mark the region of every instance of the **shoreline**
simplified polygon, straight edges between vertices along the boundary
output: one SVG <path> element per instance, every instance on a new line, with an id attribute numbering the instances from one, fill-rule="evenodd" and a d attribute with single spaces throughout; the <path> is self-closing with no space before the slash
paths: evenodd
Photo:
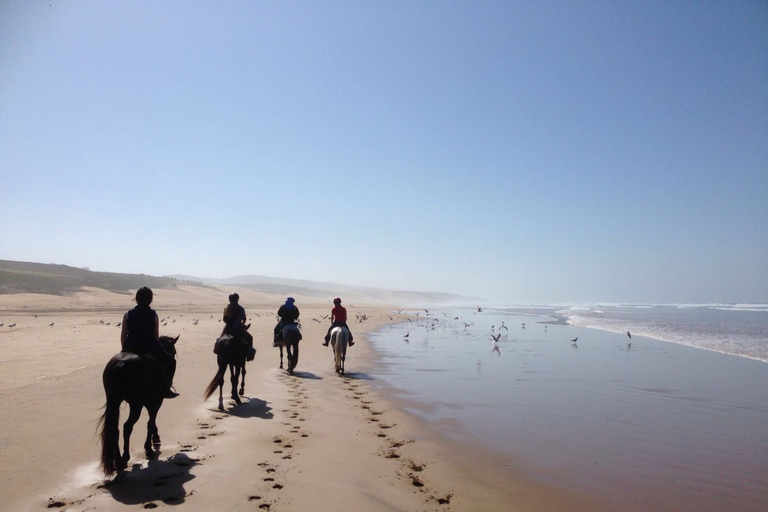
<path id="1" fill-rule="evenodd" d="M 161 317 L 173 318 L 160 334 L 181 335 L 176 383 L 181 397 L 165 402 L 157 420 L 163 442 L 160 457 L 148 461 L 141 452 L 146 414 L 137 423 L 132 440 L 132 458 L 125 476 L 107 482 L 97 473 L 98 447 L 94 431 L 103 401 L 100 375 L 106 361 L 115 353 L 119 331 L 110 319 L 131 307 L 126 296 L 90 290 L 75 299 L 83 309 L 58 312 L 70 300 L 48 297 L 1 298 L 0 313 L 5 317 L 16 315 L 33 325 L 1 333 L 8 364 L 0 386 L 3 438 L 0 477 L 4 499 L 0 510 L 34 510 L 47 507 L 69 510 L 120 510 L 138 505 L 149 508 L 189 505 L 196 509 L 227 510 L 297 510 L 310 505 L 323 511 L 355 507 L 362 511 L 393 510 L 601 510 L 590 497 L 571 489 L 562 489 L 525 477 L 525 468 L 503 466 L 507 463 L 480 447 L 446 438 L 408 410 L 409 405 L 378 385 L 368 372 L 381 361 L 368 342 L 369 333 L 396 318 L 389 307 L 365 306 L 350 308 L 350 318 L 359 310 L 372 317 L 364 324 L 350 323 L 357 342 L 348 352 L 346 376 L 333 374 L 331 352 L 320 344 L 328 324 L 314 321 L 331 310 L 330 302 L 297 296 L 305 332 L 295 376 L 277 369 L 278 356 L 270 341 L 274 311 L 283 299 L 240 289 L 241 301 L 252 318 L 257 357 L 248 367 L 244 404 L 219 413 L 214 396 L 204 404 L 199 394 L 215 372 L 215 357 L 210 350 L 220 328 L 216 320 L 232 287 L 201 291 L 191 287 L 178 291 L 159 290 L 153 305 Z M 7 312 L 28 309 L 33 305 L 43 308 L 32 314 Z M 10 307 L 17 298 L 26 301 L 26 308 Z"/>

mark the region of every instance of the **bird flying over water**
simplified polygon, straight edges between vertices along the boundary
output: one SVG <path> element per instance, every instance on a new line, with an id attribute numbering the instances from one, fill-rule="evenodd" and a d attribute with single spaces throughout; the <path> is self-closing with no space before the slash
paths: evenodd
<path id="1" fill-rule="evenodd" d="M 499 340 L 501 336 L 501 334 L 499 334 L 495 336 L 492 333 L 491 336 L 494 341 L 494 343 L 497 343 Z"/>
<path id="2" fill-rule="evenodd" d="M 626 333 L 629 338 L 631 339 L 631 336 L 630 331 L 626 331 L 628 332 Z"/>

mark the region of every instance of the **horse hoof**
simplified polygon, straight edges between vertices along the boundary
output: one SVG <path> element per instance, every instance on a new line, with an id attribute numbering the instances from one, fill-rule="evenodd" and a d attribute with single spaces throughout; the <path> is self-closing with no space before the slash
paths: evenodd
<path id="1" fill-rule="evenodd" d="M 244 389 L 242 389 L 239 391 L 239 395 L 242 396 L 244 395 Z"/>

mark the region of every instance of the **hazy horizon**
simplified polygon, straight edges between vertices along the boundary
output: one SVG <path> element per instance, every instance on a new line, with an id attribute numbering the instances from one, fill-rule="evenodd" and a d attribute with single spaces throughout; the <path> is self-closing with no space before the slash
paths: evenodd
<path id="1" fill-rule="evenodd" d="M 9 1 L 0 3 L 0 259 L 64 264 L 97 271 L 224 278 L 250 274 L 390 289 L 450 293 L 509 304 L 681 303 L 768 303 L 768 3 L 705 2 L 672 4 L 658 0 L 643 3 L 587 2 L 294 2 L 288 4 L 136 1 L 127 3 Z"/>

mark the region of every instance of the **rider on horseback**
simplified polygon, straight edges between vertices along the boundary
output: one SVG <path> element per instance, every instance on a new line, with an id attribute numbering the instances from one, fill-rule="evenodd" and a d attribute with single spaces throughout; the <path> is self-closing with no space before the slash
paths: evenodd
<path id="1" fill-rule="evenodd" d="M 273 346 L 277 347 L 282 335 L 282 330 L 286 325 L 295 324 L 299 317 L 299 309 L 294 305 L 295 299 L 289 296 L 286 300 L 285 304 L 280 307 L 277 314 L 280 319 L 274 330 L 274 342 Z"/>
<path id="2" fill-rule="evenodd" d="M 335 307 L 332 309 L 331 316 L 331 324 L 325 337 L 324 347 L 329 345 L 331 330 L 336 327 L 345 327 L 349 332 L 350 330 L 346 322 L 347 316 L 346 309 L 341 304 L 341 299 L 337 297 L 333 301 Z M 353 346 L 354 344 L 352 335 L 350 331 L 349 337 L 349 346 Z"/>
<path id="3" fill-rule="evenodd" d="M 249 350 L 249 359 L 252 360 L 251 353 L 256 353 L 253 349 L 253 337 L 246 329 L 245 323 L 246 321 L 246 314 L 244 308 L 239 303 L 239 296 L 236 292 L 229 295 L 229 304 L 225 309 L 223 315 L 223 320 L 225 324 L 221 335 L 229 334 L 233 336 L 238 337 L 244 341 Z"/>
<path id="4" fill-rule="evenodd" d="M 167 382 L 167 386 L 163 394 L 163 398 L 176 398 L 179 394 L 173 390 L 172 378 L 175 373 L 176 365 L 175 357 L 164 350 L 159 342 L 159 321 L 156 312 L 149 307 L 153 299 L 153 292 L 147 286 L 138 290 L 135 297 L 137 306 L 126 313 L 123 318 L 121 334 L 121 345 L 123 351 L 132 352 L 138 355 L 150 355 L 159 365 Z"/>

